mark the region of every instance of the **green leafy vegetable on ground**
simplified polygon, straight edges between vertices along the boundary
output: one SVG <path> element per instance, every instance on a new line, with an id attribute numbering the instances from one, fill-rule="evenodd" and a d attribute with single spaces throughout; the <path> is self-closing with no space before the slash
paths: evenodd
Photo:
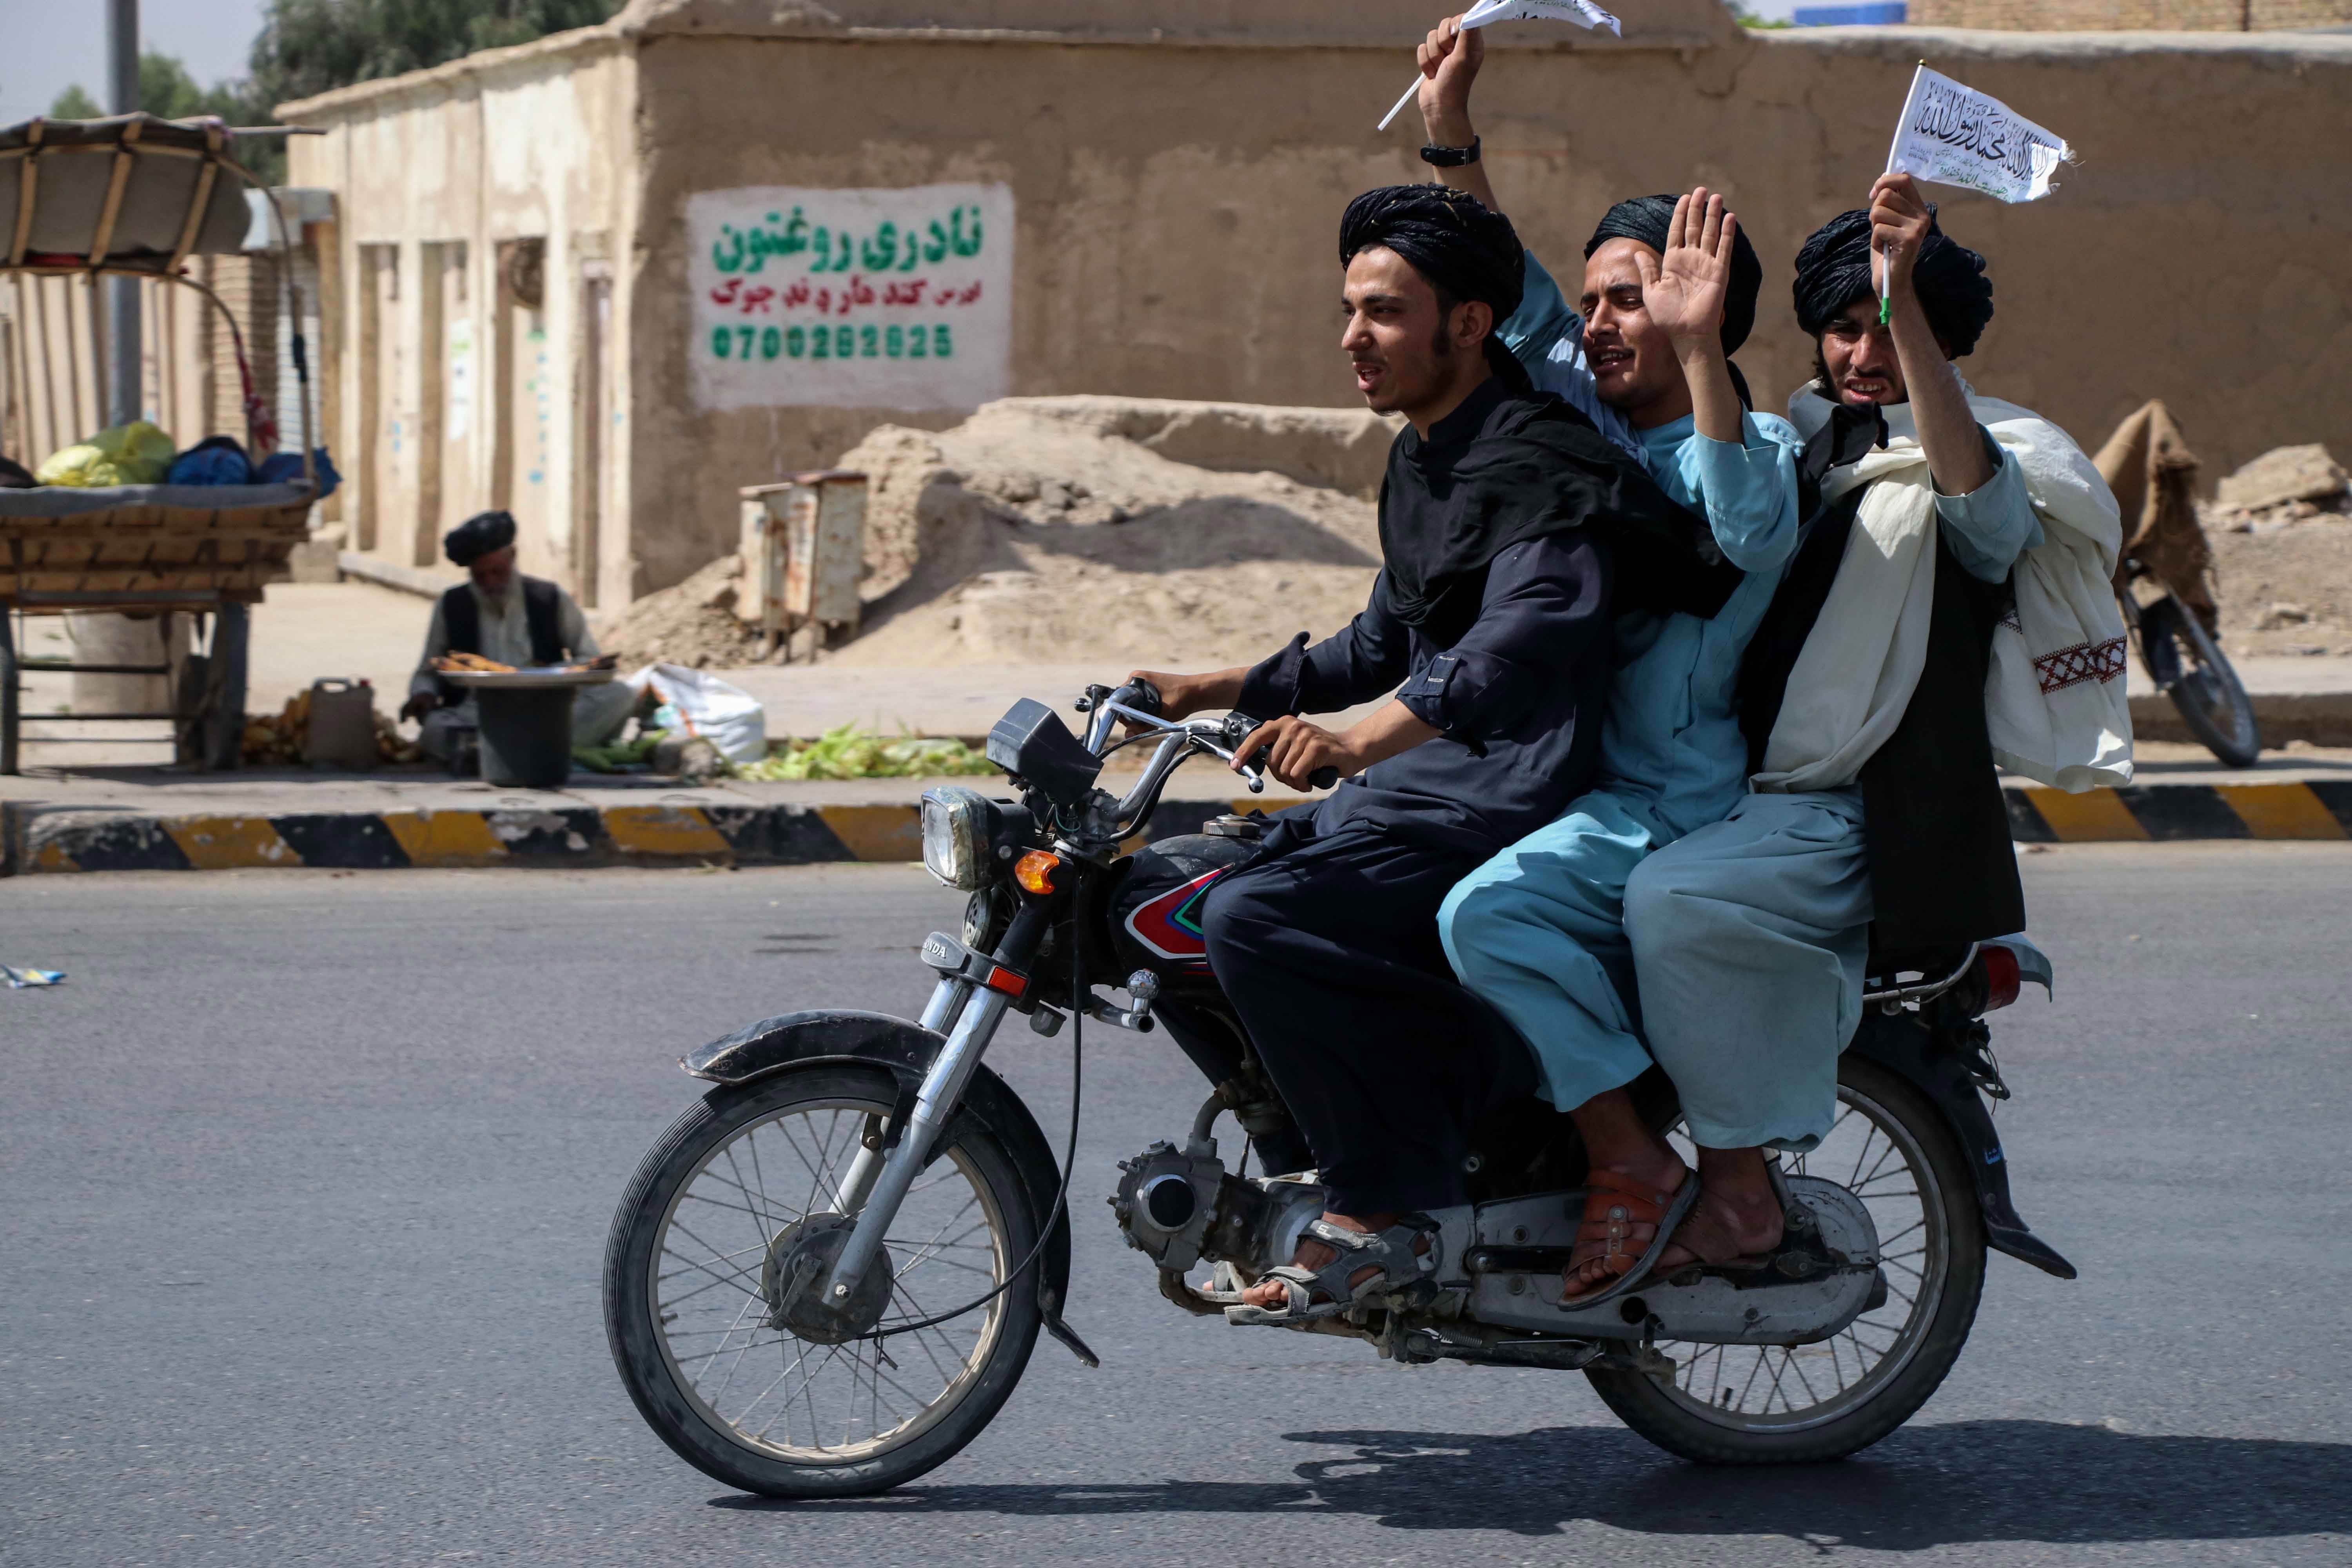
<path id="1" fill-rule="evenodd" d="M 982 753 L 959 740 L 903 734 L 886 739 L 850 722 L 831 730 L 814 741 L 796 740 L 782 743 L 763 761 L 735 766 L 736 777 L 752 781 L 835 780 L 867 778 L 980 775 L 995 771 Z"/>

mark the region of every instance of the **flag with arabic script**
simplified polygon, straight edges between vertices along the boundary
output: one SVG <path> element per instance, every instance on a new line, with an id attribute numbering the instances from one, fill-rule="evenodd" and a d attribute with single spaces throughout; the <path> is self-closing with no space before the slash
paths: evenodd
<path id="1" fill-rule="evenodd" d="M 1566 20 L 1591 29 L 1604 28 L 1622 37 L 1622 26 L 1618 18 L 1588 0 L 1482 0 L 1465 15 L 1459 26 L 1466 30 L 1498 21 L 1544 19 Z"/>
<path id="2" fill-rule="evenodd" d="M 1921 65 L 1915 73 L 1886 164 L 1887 172 L 1975 190 L 2011 204 L 2035 200 L 2050 195 L 2057 168 L 2076 156 L 2063 139 L 2014 112 L 2002 102 Z"/>

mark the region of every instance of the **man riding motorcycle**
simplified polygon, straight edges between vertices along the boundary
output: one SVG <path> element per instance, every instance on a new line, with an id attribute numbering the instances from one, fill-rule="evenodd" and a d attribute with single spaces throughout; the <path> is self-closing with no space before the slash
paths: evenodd
<path id="1" fill-rule="evenodd" d="M 1823 500 L 1748 653 L 1739 686 L 1753 791 L 1727 816 L 1651 857 L 1629 879 L 1624 909 L 1650 1052 L 1676 1085 L 1692 1139 L 1707 1151 L 1809 1150 L 1832 1126 L 1837 1062 L 1859 1020 L 1864 973 L 1928 966 L 2026 924 L 1996 764 L 2071 791 L 2129 781 L 2129 728 L 2122 700 L 2122 631 L 2107 584 L 2120 535 L 2115 502 L 2091 463 L 2063 431 L 2026 409 L 1975 395 L 1950 363 L 1970 351 L 1993 311 L 1983 258 L 1944 237 L 1909 175 L 1884 175 L 1872 187 L 1870 207 L 1842 214 L 1811 237 L 1797 258 L 1796 313 L 1818 345 L 1818 378 L 1790 400 L 1797 427 L 1848 447 L 1820 484 Z M 1591 1273 L 1628 1289 L 1654 1267 L 1672 1267 L 1681 1160 L 1653 1136 L 1620 1237 L 1593 1257 Z M 1872 270 L 1883 256 L 1888 293 L 1883 316 Z M 1725 1173 L 1763 1187 L 1760 1163 Z"/>
<path id="2" fill-rule="evenodd" d="M 1170 718 L 1225 707 L 1267 721 L 1239 752 L 1297 787 L 1328 768 L 1349 777 L 1327 799 L 1278 815 L 1256 858 L 1212 887 L 1202 916 L 1210 962 L 1309 1144 L 1331 1198 L 1297 1258 L 1245 1294 L 1235 1321 L 1284 1322 L 1343 1309 L 1360 1293 L 1413 1279 L 1422 1235 L 1412 1212 L 1461 1203 L 1468 1131 L 1486 1108 L 1526 1084 L 1530 1062 L 1514 1035 L 1454 984 L 1434 921 L 1443 897 L 1470 868 L 1555 815 L 1591 781 L 1613 616 L 1625 604 L 1713 615 L 1739 580 L 1705 530 L 1566 403 L 1537 392 L 1493 331 L 1519 303 L 1524 254 L 1508 221 L 1459 191 L 1422 184 L 1375 190 L 1351 203 L 1341 226 L 1345 349 L 1369 407 L 1404 415 L 1381 493 L 1383 567 L 1365 610 L 1342 632 L 1310 647 L 1306 633 L 1258 665 L 1196 676 L 1146 672 Z M 1361 723 L 1334 733 L 1297 716 L 1340 710 L 1395 689 L 1395 697 Z"/>

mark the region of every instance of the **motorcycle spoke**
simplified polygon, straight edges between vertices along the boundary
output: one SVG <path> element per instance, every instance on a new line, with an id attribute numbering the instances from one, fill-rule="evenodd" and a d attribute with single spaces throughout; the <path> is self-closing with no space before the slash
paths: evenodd
<path id="1" fill-rule="evenodd" d="M 719 1388 L 709 1397 L 714 1405 L 724 1394 L 740 1368 L 742 1359 L 752 1346 L 748 1341 L 745 1345 L 739 1348 L 735 1361 L 731 1363 Z M 737 1316 L 735 1328 L 740 1328 L 759 1301 L 755 1298 L 746 1300 Z M 736 1331 L 731 1327 L 729 1333 Z"/>
<path id="2" fill-rule="evenodd" d="M 863 1150 L 864 1129 L 887 1111 L 877 1103 L 802 1105 L 740 1128 L 709 1152 L 670 1205 L 650 1281 L 667 1355 L 693 1402 L 745 1444 L 830 1461 L 886 1448 L 937 1420 L 960 1397 L 1002 1331 L 1005 1314 L 994 1301 L 945 1323 L 914 1328 L 938 1306 L 952 1308 L 1000 1283 L 1007 1261 L 1003 1226 L 989 1194 L 953 1144 L 911 1185 L 884 1241 L 891 1293 L 877 1327 L 898 1333 L 822 1345 L 769 1328 L 764 1278 L 776 1235 L 816 1214 L 839 1211 L 848 1160 Z M 716 1223 L 721 1236 L 749 1223 L 758 1242 L 728 1251 L 703 1234 Z M 794 1191 L 781 1194 L 770 1187 L 771 1166 Z"/>
<path id="3" fill-rule="evenodd" d="M 1831 1128 L 1811 1152 L 1781 1156 L 1784 1175 L 1834 1180 L 1860 1201 L 1871 1218 L 1885 1298 L 1881 1306 L 1854 1319 L 1830 1339 L 1805 1347 L 1684 1343 L 1660 1345 L 1677 1363 L 1665 1386 L 1679 1402 L 1717 1422 L 1760 1430 L 1814 1421 L 1869 1398 L 1912 1354 L 1913 1337 L 1930 1320 L 1944 1286 L 1946 1240 L 1932 1173 L 1908 1131 L 1887 1112 L 1843 1086 Z"/>

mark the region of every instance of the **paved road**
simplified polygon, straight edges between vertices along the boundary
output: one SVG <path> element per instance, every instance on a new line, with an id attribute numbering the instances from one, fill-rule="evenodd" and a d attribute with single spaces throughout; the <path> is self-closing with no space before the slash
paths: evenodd
<path id="1" fill-rule="evenodd" d="M 2029 1002 L 2001 1019 L 1996 1039 L 2020 1098 L 2001 1114 L 2024 1214 L 2084 1268 L 2071 1286 L 1995 1258 L 1975 1340 L 1949 1382 L 1913 1426 L 1854 1462 L 1770 1474 L 1711 1472 L 1673 1462 L 1618 1426 L 1575 1376 L 1383 1365 L 1360 1347 L 1181 1319 L 1159 1303 L 1093 1197 L 1082 1199 L 1076 1321 L 1107 1361 L 1091 1373 L 1047 1342 L 998 1425 L 959 1458 L 897 1498 L 787 1510 L 730 1494 L 673 1459 L 637 1422 L 606 1361 L 595 1291 L 605 1221 L 635 1159 L 694 1092 L 668 1058 L 755 1015 L 813 1000 L 906 1009 L 922 989 L 906 950 L 954 906 L 916 873 L 890 866 L 721 873 L 255 873 L 20 879 L 0 884 L 0 957 L 70 970 L 62 990 L 0 994 L 0 1553 L 8 1564 L 262 1563 L 2343 1563 L 2352 1559 L 2352 1205 L 2342 1173 L 2352 987 L 2352 847 L 2066 847 L 2026 859 L 2034 910 L 2062 972 L 2056 1005 Z M 1180 1132 L 1198 1091 L 1179 1062 L 1131 1037 L 1097 1051 L 1080 1156 L 1088 1185 L 1151 1137 Z M 1018 1032 L 997 1058 L 1052 1127 L 1066 1102 L 1058 1047 Z"/>

